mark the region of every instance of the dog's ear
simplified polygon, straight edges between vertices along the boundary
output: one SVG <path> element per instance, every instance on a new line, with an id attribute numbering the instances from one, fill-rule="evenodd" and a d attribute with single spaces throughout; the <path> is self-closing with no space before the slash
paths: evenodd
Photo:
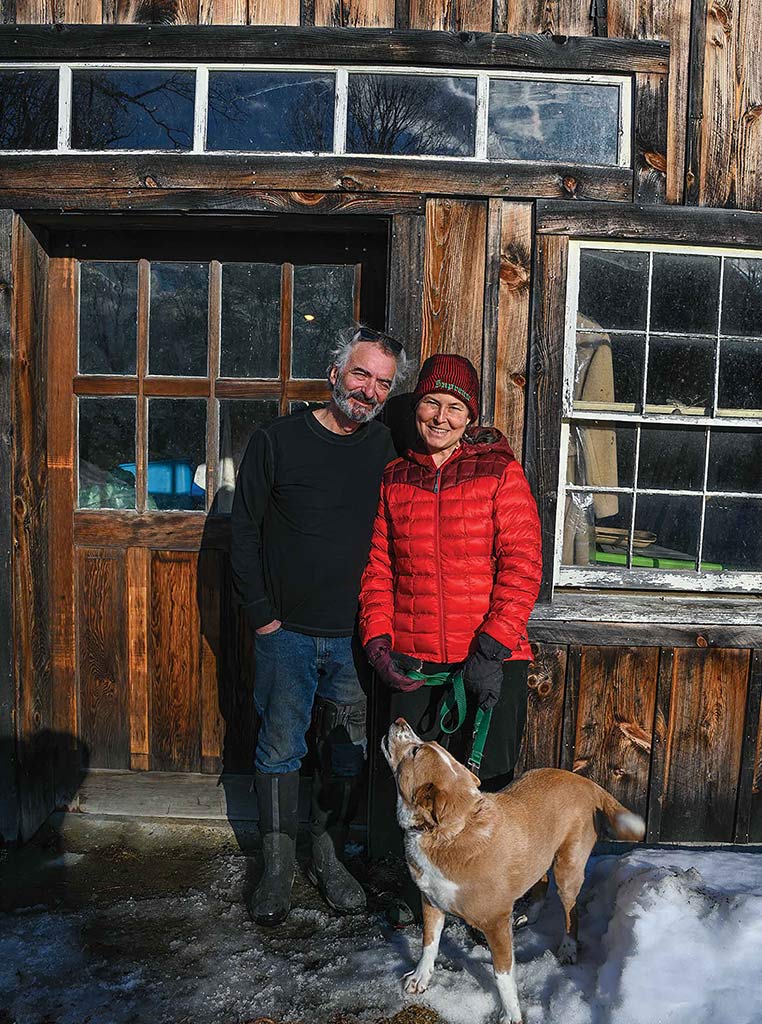
<path id="1" fill-rule="evenodd" d="M 454 837 L 465 829 L 467 817 L 473 803 L 462 791 L 461 787 L 455 786 L 447 789 L 438 789 L 435 794 L 433 804 L 433 816 L 438 828 L 438 835 L 445 839 Z"/>
<path id="2" fill-rule="evenodd" d="M 431 826 L 435 826 L 437 822 L 434 809 L 438 791 L 433 782 L 428 782 L 418 787 L 413 794 L 413 804 L 425 823 Z"/>

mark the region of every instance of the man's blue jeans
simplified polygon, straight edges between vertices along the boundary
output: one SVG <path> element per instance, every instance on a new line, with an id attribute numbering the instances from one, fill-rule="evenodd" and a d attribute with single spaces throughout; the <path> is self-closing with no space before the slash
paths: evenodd
<path id="1" fill-rule="evenodd" d="M 254 700 L 260 723 L 255 759 L 255 769 L 268 775 L 297 771 L 307 750 L 306 738 L 316 697 L 342 706 L 355 705 L 355 713 L 364 717 L 366 699 L 360 684 L 354 662 L 351 637 L 316 637 L 281 629 L 265 635 L 255 633 L 256 664 L 255 669 Z M 349 778 L 360 775 L 364 768 L 365 739 L 360 742 L 336 744 L 331 753 L 333 775 Z"/>

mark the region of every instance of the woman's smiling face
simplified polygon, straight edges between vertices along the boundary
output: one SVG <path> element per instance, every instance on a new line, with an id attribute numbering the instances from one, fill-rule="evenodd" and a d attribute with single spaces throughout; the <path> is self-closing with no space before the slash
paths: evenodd
<path id="1" fill-rule="evenodd" d="M 423 396 L 416 406 L 415 415 L 416 428 L 426 450 L 433 456 L 447 456 L 458 444 L 469 422 L 469 411 L 465 403 L 450 394 L 443 392 L 434 392 Z"/>

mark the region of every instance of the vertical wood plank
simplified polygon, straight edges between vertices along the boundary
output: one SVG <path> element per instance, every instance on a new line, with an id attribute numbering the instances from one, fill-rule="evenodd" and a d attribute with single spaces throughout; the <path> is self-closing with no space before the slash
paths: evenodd
<path id="1" fill-rule="evenodd" d="M 540 767 L 558 767 L 561 760 L 561 747 L 563 724 L 565 685 L 567 669 L 567 649 L 565 645 L 533 644 L 534 659 L 529 667 L 527 721 L 516 773 Z"/>
<path id="2" fill-rule="evenodd" d="M 85 549 L 78 552 L 78 635 L 80 736 L 89 749 L 89 763 L 92 768 L 130 768 L 130 742 L 128 716 L 127 641 L 124 611 L 126 602 L 125 574 L 122 552 L 112 548 Z"/>
<path id="3" fill-rule="evenodd" d="M 199 9 L 199 24 L 240 25 L 248 24 L 249 19 L 249 5 L 248 0 L 200 0 Z M 269 22 L 260 22 L 266 24 Z"/>
<path id="4" fill-rule="evenodd" d="M 736 88 L 726 99 L 736 98 L 733 135 L 736 146 L 734 157 L 737 181 L 735 201 L 740 209 L 762 209 L 762 18 L 758 0 L 741 0 L 738 34 L 739 54 L 736 63 Z"/>
<path id="5" fill-rule="evenodd" d="M 503 203 L 498 199 L 488 199 L 486 239 L 483 325 L 482 358 L 480 372 L 481 395 L 480 400 L 480 422 L 484 425 L 495 425 L 494 417 L 496 374 L 502 372 L 497 364 L 497 344 L 499 309 L 500 258 Z"/>
<path id="6" fill-rule="evenodd" d="M 501 5 L 501 23 L 495 25 L 495 30 L 513 33 L 544 33 L 552 35 L 593 35 L 592 4 L 575 0 L 530 0 L 530 2 L 518 2 L 518 0 L 506 0 L 505 5 Z"/>
<path id="7" fill-rule="evenodd" d="M 504 432 L 517 457 L 523 461 L 523 450 L 531 284 L 532 222 L 532 205 L 527 203 L 503 203 L 501 218 L 500 260 L 499 279 L 494 424 Z"/>
<path id="8" fill-rule="evenodd" d="M 149 742 L 148 627 L 150 578 L 150 551 L 144 548 L 129 548 L 126 552 L 126 570 L 128 649 L 128 674 L 130 753 L 130 769 L 146 771 L 150 769 Z"/>
<path id="9" fill-rule="evenodd" d="M 48 362 L 48 424 L 47 447 L 49 472 L 50 512 L 49 532 L 50 564 L 51 665 L 53 690 L 53 725 L 56 730 L 71 737 L 77 736 L 77 720 L 73 516 L 76 492 L 74 476 L 75 423 L 72 384 L 76 370 L 77 302 L 77 263 L 72 259 L 55 259 L 50 264 L 48 302 L 57 315 L 49 319 Z"/>
<path id="10" fill-rule="evenodd" d="M 664 798 L 660 836 L 662 840 L 728 842 L 732 840 L 739 775 L 750 658 L 750 651 L 723 649 L 677 649 L 675 655 L 669 729 L 668 772 L 665 777 Z"/>
<path id="11" fill-rule="evenodd" d="M 249 0 L 249 23 L 264 25 L 300 25 L 300 0 Z"/>
<path id="12" fill-rule="evenodd" d="M 15 218 L 13 230 L 13 277 L 16 296 L 12 317 L 11 345 L 14 355 L 12 392 L 14 513 L 13 524 L 14 664 L 18 696 L 17 719 L 19 766 L 18 778 L 21 838 L 30 838 L 54 808 L 54 758 L 40 744 L 40 737 L 52 728 L 52 689 L 50 663 L 50 595 L 48 530 L 47 402 L 46 307 L 48 259 L 31 233 L 19 218 Z"/>
<path id="13" fill-rule="evenodd" d="M 760 713 L 762 704 L 762 650 L 754 650 L 752 654 L 742 752 L 734 839 L 735 843 L 759 842 L 762 837 L 762 796 L 760 788 L 762 777 L 762 718 Z"/>
<path id="14" fill-rule="evenodd" d="M 539 236 L 536 243 L 533 282 L 533 323 L 530 353 L 530 368 L 525 466 L 538 506 L 542 530 L 544 571 L 540 599 L 549 600 L 552 595 L 560 440 L 558 426 L 561 416 L 565 306 L 568 239 L 564 236 Z"/>
<path id="15" fill-rule="evenodd" d="M 445 199 L 429 199 L 426 205 L 426 223 L 421 360 L 436 352 L 451 352 L 466 356 L 479 368 L 481 363 L 487 215 L 486 202 Z"/>
<path id="16" fill-rule="evenodd" d="M 387 330 L 403 344 L 407 355 L 415 367 L 420 361 L 421 342 L 426 221 L 423 216 L 403 214 L 392 217 L 389 264 L 389 280 L 387 306 Z"/>
<path id="17" fill-rule="evenodd" d="M 102 0 L 54 0 L 54 15 L 56 23 L 75 24 L 102 24 Z"/>
<path id="18" fill-rule="evenodd" d="M 16 0 L 16 24 L 52 24 L 54 21 L 54 0 Z"/>
<path id="19" fill-rule="evenodd" d="M 577 646 L 570 646 L 568 651 L 564 697 L 562 736 L 560 756 L 560 767 L 566 770 L 572 771 L 574 766 L 574 753 L 581 673 L 582 648 Z"/>
<path id="20" fill-rule="evenodd" d="M 0 841 L 15 842 L 19 831 L 18 793 L 16 776 L 17 756 L 15 737 L 15 705 L 13 599 L 13 422 L 11 321 L 13 289 L 12 261 L 13 215 L 10 210 L 0 210 L 0 636 L 6 638 L 0 646 Z"/>
<path id="21" fill-rule="evenodd" d="M 140 23 L 145 24 L 198 24 L 199 18 L 199 0 L 117 0 L 115 19 L 117 23 L 124 24 Z"/>
<path id="22" fill-rule="evenodd" d="M 656 648 L 585 647 L 582 652 L 573 769 L 603 786 L 630 809 L 645 817 L 647 809 L 649 774 L 652 746 L 659 654 Z"/>
<path id="23" fill-rule="evenodd" d="M 667 77 L 662 75 L 646 74 L 635 74 L 635 145 L 634 164 L 635 170 L 634 201 L 640 203 L 661 203 L 666 201 L 668 164 Z"/>
<path id="24" fill-rule="evenodd" d="M 201 636 L 201 772 L 215 773 L 222 770 L 223 760 L 224 721 L 221 714 L 218 675 L 218 665 L 221 653 L 221 590 L 224 580 L 224 552 L 211 549 L 203 549 L 199 552 L 198 565 L 198 600 Z"/>
<path id="25" fill-rule="evenodd" d="M 0 25 L 14 24 L 16 21 L 16 0 L 0 0 Z"/>
<path id="26" fill-rule="evenodd" d="M 395 28 L 395 0 L 343 0 L 343 24 L 348 27 L 387 28 Z"/>
<path id="27" fill-rule="evenodd" d="M 150 753 L 152 769 L 163 771 L 200 771 L 200 660 L 199 643 L 200 629 L 196 599 L 195 558 L 194 554 L 168 551 L 156 551 L 152 553 L 151 568 L 149 663 L 150 681 Z"/>
<path id="28" fill-rule="evenodd" d="M 493 0 L 455 0 L 454 19 L 454 31 L 459 32 L 488 32 L 492 31 L 493 13 Z"/>
<path id="29" fill-rule="evenodd" d="M 660 649 L 656 693 L 655 710 L 646 825 L 646 841 L 650 843 L 657 842 L 660 837 L 665 785 L 669 770 L 668 757 L 670 749 L 669 724 L 672 720 L 670 712 L 673 682 L 675 650 L 671 648 Z"/>
<path id="30" fill-rule="evenodd" d="M 439 31 L 450 30 L 452 18 L 452 6 L 453 0 L 409 0 L 409 29 L 417 29 Z"/>
<path id="31" fill-rule="evenodd" d="M 314 0 L 314 22 L 315 26 L 328 27 L 338 27 L 342 26 L 342 0 Z"/>
<path id="32" fill-rule="evenodd" d="M 607 32 L 610 37 L 649 39 L 667 39 L 670 43 L 670 62 L 668 92 L 669 116 L 667 145 L 666 198 L 669 203 L 682 202 L 685 168 L 686 126 L 688 115 L 689 63 L 691 47 L 691 0 L 607 0 Z M 692 63 L 691 76 L 698 69 Z M 663 152 L 660 148 L 653 152 Z"/>

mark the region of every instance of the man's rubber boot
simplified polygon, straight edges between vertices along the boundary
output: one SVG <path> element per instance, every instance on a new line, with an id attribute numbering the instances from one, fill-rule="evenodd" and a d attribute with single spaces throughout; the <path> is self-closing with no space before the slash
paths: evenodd
<path id="1" fill-rule="evenodd" d="M 317 887 L 328 904 L 339 913 L 355 913 L 366 909 L 366 896 L 362 887 L 340 860 L 348 835 L 349 825 L 357 809 L 362 786 L 362 770 L 364 766 L 365 718 L 366 709 L 365 702 L 349 705 L 340 705 L 318 698 L 315 707 L 315 728 L 317 743 L 318 762 L 313 779 L 310 828 L 312 840 L 312 857 L 307 869 L 307 876 Z"/>
<path id="2" fill-rule="evenodd" d="M 296 839 L 298 816 L 299 772 L 280 774 L 255 773 L 255 784 L 259 813 L 259 823 L 264 861 L 264 872 L 251 899 L 250 908 L 253 920 L 260 925 L 273 926 L 282 922 L 287 916 L 291 907 L 291 896 L 296 864 Z"/>

